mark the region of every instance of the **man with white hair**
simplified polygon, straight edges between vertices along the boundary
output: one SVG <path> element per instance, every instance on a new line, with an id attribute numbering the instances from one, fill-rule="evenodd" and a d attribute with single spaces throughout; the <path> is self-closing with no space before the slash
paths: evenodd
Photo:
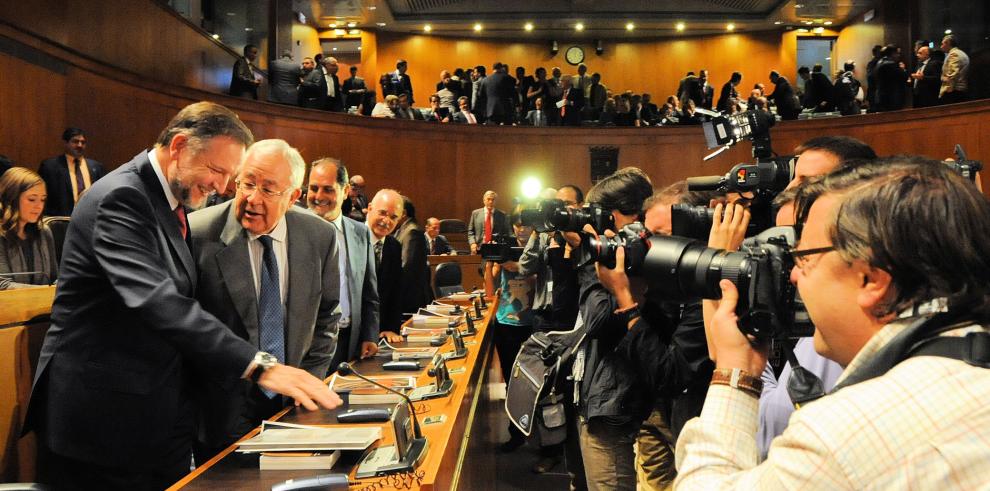
<path id="1" fill-rule="evenodd" d="M 320 379 L 326 375 L 335 350 L 338 331 L 335 310 L 338 306 L 340 279 L 337 237 L 328 221 L 292 206 L 300 196 L 306 165 L 299 152 L 282 140 L 264 140 L 255 143 L 247 150 L 236 181 L 236 197 L 231 201 L 190 214 L 188 218 L 198 276 L 197 298 L 203 307 L 218 318 L 240 337 L 258 346 L 259 350 L 273 355 L 282 363 L 303 369 Z M 197 462 L 202 463 L 284 407 L 290 400 L 239 379 L 202 379 L 200 386 L 199 433 L 194 451 Z"/>

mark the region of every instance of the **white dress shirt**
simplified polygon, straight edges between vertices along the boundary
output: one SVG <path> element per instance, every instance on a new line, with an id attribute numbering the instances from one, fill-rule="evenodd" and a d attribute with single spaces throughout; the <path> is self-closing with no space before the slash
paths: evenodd
<path id="1" fill-rule="evenodd" d="M 287 253 L 287 227 L 284 215 L 269 234 L 273 240 L 273 250 L 278 268 L 281 301 L 284 309 L 287 296 L 289 272 Z M 260 295 L 260 284 L 263 262 L 264 246 L 258 241 L 259 235 L 248 232 L 248 250 L 256 293 L 256 295 Z"/>

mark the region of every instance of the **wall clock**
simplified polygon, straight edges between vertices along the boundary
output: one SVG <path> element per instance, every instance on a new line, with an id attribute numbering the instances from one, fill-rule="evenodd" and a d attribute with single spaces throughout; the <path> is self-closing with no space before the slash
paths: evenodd
<path id="1" fill-rule="evenodd" d="M 584 61 L 585 57 L 584 51 L 581 47 L 577 46 L 571 46 L 566 50 L 565 54 L 565 58 L 568 63 L 572 65 L 578 65 Z"/>

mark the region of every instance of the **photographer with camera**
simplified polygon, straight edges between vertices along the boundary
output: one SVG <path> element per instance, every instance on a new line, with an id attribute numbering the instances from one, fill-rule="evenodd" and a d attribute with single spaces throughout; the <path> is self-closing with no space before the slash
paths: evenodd
<path id="1" fill-rule="evenodd" d="M 574 362 L 573 374 L 578 385 L 575 401 L 578 407 L 580 443 L 588 489 L 633 490 L 637 487 L 633 445 L 642 422 L 651 411 L 653 400 L 647 387 L 634 366 L 616 350 L 625 337 L 630 323 L 639 316 L 636 307 L 619 308 L 620 302 L 596 278 L 593 266 L 585 265 L 580 272 L 580 327 L 586 330 L 586 338 Z M 653 194 L 651 180 L 641 169 L 631 167 L 622 169 L 596 184 L 589 192 L 587 201 L 600 206 L 611 218 L 610 233 L 619 232 L 628 225 L 636 225 L 641 218 L 643 202 Z M 582 240 L 582 250 L 590 240 L 586 235 Z"/>
<path id="2" fill-rule="evenodd" d="M 990 457 L 990 411 L 984 402 L 990 398 L 990 334 L 984 326 L 990 319 L 990 243 L 990 203 L 975 187 L 942 163 L 902 157 L 837 171 L 798 196 L 798 222 L 803 224 L 800 241 L 790 254 L 795 264 L 790 275 L 815 326 L 814 343 L 816 351 L 846 367 L 834 391 L 794 412 L 787 430 L 773 442 L 767 460 L 757 466 L 756 430 L 760 375 L 766 364 L 766 351 L 740 331 L 736 284 L 724 279 L 719 283 L 722 298 L 708 334 L 716 369 L 701 416 L 687 423 L 676 446 L 679 475 L 675 487 L 686 489 L 887 489 L 904 487 L 974 489 L 990 486 L 986 463 Z"/>

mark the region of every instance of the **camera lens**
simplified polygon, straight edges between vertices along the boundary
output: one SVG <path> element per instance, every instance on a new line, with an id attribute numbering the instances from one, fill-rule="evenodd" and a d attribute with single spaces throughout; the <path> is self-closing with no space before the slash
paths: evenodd
<path id="1" fill-rule="evenodd" d="M 712 226 L 715 209 L 703 206 L 694 206 L 683 204 L 675 204 L 671 206 L 671 231 L 672 235 L 699 240 L 707 240 Z"/>
<path id="2" fill-rule="evenodd" d="M 656 287 L 664 294 L 676 299 L 704 298 L 715 299 L 721 298 L 720 279 L 729 279 L 739 288 L 740 302 L 744 301 L 749 291 L 753 276 L 749 254 L 709 248 L 698 242 L 688 238 L 673 236 L 660 237 L 654 236 L 649 239 L 649 249 L 643 262 L 643 275 L 650 279 L 651 288 Z"/>

